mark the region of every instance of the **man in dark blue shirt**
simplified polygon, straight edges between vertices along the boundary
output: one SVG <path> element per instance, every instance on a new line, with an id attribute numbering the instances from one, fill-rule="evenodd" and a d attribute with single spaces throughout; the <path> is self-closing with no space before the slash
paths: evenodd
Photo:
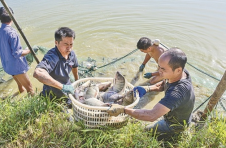
<path id="1" fill-rule="evenodd" d="M 42 60 L 37 66 L 34 72 L 34 77 L 44 84 L 42 93 L 44 96 L 48 96 L 51 98 L 55 97 L 58 98 L 65 97 L 67 98 L 66 102 L 71 108 L 71 100 L 64 95 L 70 93 L 74 94 L 74 89 L 72 85 L 71 84 L 69 75 L 72 70 L 75 80 L 78 80 L 78 63 L 77 58 L 73 50 L 72 49 L 75 37 L 75 35 L 74 31 L 69 28 L 65 27 L 60 27 L 55 33 L 55 47 L 49 50 Z"/>
<path id="2" fill-rule="evenodd" d="M 173 48 L 163 53 L 160 57 L 158 61 L 159 69 L 159 73 L 165 80 L 154 85 L 141 87 L 141 86 L 134 87 L 134 91 L 139 91 L 139 98 L 146 94 L 146 92 L 155 91 L 165 91 L 165 95 L 151 110 L 143 109 L 130 109 L 123 106 L 117 105 L 113 105 L 107 112 L 111 115 L 116 116 L 121 113 L 125 113 L 137 119 L 146 121 L 150 121 L 152 122 L 163 116 L 164 118 L 153 125 L 147 126 L 145 130 L 151 130 L 158 133 L 163 133 L 167 135 L 177 134 L 179 132 L 183 131 L 187 125 L 191 122 L 191 115 L 194 105 L 195 101 L 195 97 L 194 92 L 189 73 L 184 68 L 187 61 L 187 58 L 184 52 L 177 48 Z"/>

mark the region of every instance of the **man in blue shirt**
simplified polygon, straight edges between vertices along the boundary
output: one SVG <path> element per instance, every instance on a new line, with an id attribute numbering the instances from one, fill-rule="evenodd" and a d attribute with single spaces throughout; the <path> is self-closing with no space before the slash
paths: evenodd
<path id="1" fill-rule="evenodd" d="M 34 92 L 32 88 L 32 85 L 26 73 L 27 72 L 29 68 L 25 57 L 23 57 L 31 52 L 27 49 L 23 51 L 20 41 L 19 37 L 16 31 L 16 30 L 11 27 L 12 23 L 12 21 L 9 15 L 4 7 L 0 7 L 0 19 L 2 24 L 0 30 L 0 53 L 2 65 L 4 70 L 7 74 L 12 75 L 18 86 L 19 92 L 20 93 L 25 92 L 25 88 L 29 94 L 34 95 Z M 13 96 L 17 95 L 19 93 L 15 93 Z M 11 12 L 13 13 L 12 9 L 10 7 Z"/>
<path id="2" fill-rule="evenodd" d="M 69 28 L 65 27 L 60 27 L 55 33 L 55 47 L 51 49 L 47 52 L 42 60 L 37 66 L 34 72 L 34 77 L 44 84 L 43 88 L 42 95 L 47 96 L 49 96 L 51 100 L 53 97 L 60 98 L 66 98 L 66 102 L 69 108 L 71 108 L 71 100 L 65 96 L 69 93 L 74 93 L 74 89 L 70 81 L 69 72 L 70 74 L 71 70 L 74 76 L 75 80 L 78 80 L 78 63 L 77 58 L 73 50 L 72 49 L 75 37 L 75 35 L 74 31 Z"/>
<path id="3" fill-rule="evenodd" d="M 147 126 L 145 130 L 150 130 L 154 133 L 155 132 L 165 134 L 170 137 L 173 134 L 177 134 L 185 129 L 185 127 L 189 125 L 191 121 L 191 116 L 195 101 L 195 97 L 190 75 L 186 69 L 184 69 L 187 59 L 187 58 L 184 52 L 177 48 L 173 48 L 163 53 L 160 57 L 158 61 L 159 69 L 159 73 L 165 80 L 158 83 L 154 85 L 148 86 L 143 86 L 145 87 L 139 86 L 135 87 L 134 90 L 139 92 L 139 98 L 146 94 L 146 92 L 155 91 L 165 91 L 165 95 L 151 110 L 145 109 L 134 109 L 126 108 L 122 106 L 116 104 L 111 107 L 107 112 L 111 115 L 116 116 L 121 113 L 125 113 L 137 119 L 147 121 L 153 122 L 162 116 L 165 118 L 153 125 Z"/>

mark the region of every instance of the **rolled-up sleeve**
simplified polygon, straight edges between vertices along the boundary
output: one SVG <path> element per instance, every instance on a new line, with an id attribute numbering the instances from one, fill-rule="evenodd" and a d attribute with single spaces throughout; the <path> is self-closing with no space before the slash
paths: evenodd
<path id="1" fill-rule="evenodd" d="M 12 33 L 11 36 L 10 40 L 10 44 L 12 52 L 12 54 L 15 58 L 19 58 L 21 55 L 23 51 L 22 46 L 21 46 L 19 37 L 16 33 Z"/>

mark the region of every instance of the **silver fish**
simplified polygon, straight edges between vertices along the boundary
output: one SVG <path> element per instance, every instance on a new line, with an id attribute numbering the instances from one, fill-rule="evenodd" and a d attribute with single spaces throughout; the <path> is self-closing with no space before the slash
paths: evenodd
<path id="1" fill-rule="evenodd" d="M 124 97 L 123 96 L 113 91 L 107 91 L 109 92 L 105 92 L 101 97 L 104 103 L 114 103 L 120 99 Z"/>
<path id="2" fill-rule="evenodd" d="M 101 96 L 103 96 L 105 92 L 99 92 L 97 98 L 98 99 L 103 102 L 103 97 Z"/>
<path id="3" fill-rule="evenodd" d="M 84 97 L 85 95 L 85 91 L 86 93 L 87 87 L 89 87 L 91 85 L 91 81 L 89 79 L 88 81 L 84 83 L 75 89 L 74 94 L 75 99 L 79 100 L 80 97 Z"/>
<path id="4" fill-rule="evenodd" d="M 95 106 L 106 107 L 110 105 L 109 103 L 105 103 L 101 101 L 96 98 L 88 98 L 90 99 L 85 99 L 84 102 L 84 104 L 92 106 Z"/>
<path id="5" fill-rule="evenodd" d="M 110 82 L 104 82 L 97 84 L 97 85 L 99 89 L 99 91 L 103 91 L 104 92 L 110 87 L 112 83 Z"/>
<path id="6" fill-rule="evenodd" d="M 125 93 L 123 98 L 122 99 L 123 102 L 122 103 L 123 106 L 126 106 L 132 104 L 134 101 L 134 91 L 132 90 L 130 91 L 129 91 L 126 93 Z"/>
<path id="7" fill-rule="evenodd" d="M 80 101 L 78 102 L 84 103 L 85 99 L 85 97 L 84 96 L 80 96 L 82 97 L 78 97 L 80 98 L 76 100 Z"/>
<path id="8" fill-rule="evenodd" d="M 117 71 L 115 77 L 113 81 L 113 85 L 109 90 L 109 91 L 113 91 L 117 93 L 122 93 L 124 91 L 126 83 L 126 81 L 124 77 L 121 73 Z"/>
<path id="9" fill-rule="evenodd" d="M 75 99 L 79 99 L 79 90 L 77 89 L 75 89 L 74 94 Z"/>
<path id="10" fill-rule="evenodd" d="M 99 94 L 99 90 L 98 86 L 95 85 L 93 86 L 88 87 L 88 88 L 85 95 L 85 99 L 93 98 L 97 98 L 98 92 Z"/>

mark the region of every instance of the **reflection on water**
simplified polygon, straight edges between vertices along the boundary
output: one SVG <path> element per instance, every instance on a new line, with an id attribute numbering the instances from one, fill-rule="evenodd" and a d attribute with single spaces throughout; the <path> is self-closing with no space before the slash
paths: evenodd
<path id="1" fill-rule="evenodd" d="M 15 17 L 25 34 L 31 45 L 38 45 L 50 48 L 54 47 L 54 31 L 61 26 L 67 26 L 75 30 L 76 34 L 74 49 L 80 61 L 85 60 L 90 57 L 97 61 L 98 66 L 101 66 L 108 62 L 111 62 L 113 59 L 122 57 L 136 48 L 136 44 L 140 37 L 146 36 L 152 39 L 158 38 L 163 43 L 169 47 L 178 46 L 188 55 L 188 62 L 211 75 L 219 79 L 223 74 L 226 67 L 226 50 L 223 50 L 225 46 L 226 30 L 226 20 L 224 16 L 226 15 L 226 2 L 222 0 L 210 1 L 201 0 L 197 1 L 192 0 L 188 1 L 179 1 L 175 2 L 171 0 L 156 1 L 152 0 L 145 0 L 141 2 L 134 0 L 126 0 L 122 1 L 116 0 L 103 1 L 99 0 L 92 1 L 84 0 L 83 1 L 73 0 L 62 1 L 58 0 L 51 1 L 37 0 L 33 1 L 25 0 L 16 1 L 12 0 L 6 2 L 14 9 Z M 126 78 L 129 82 L 133 78 L 144 58 L 145 54 L 139 51 L 115 64 L 105 68 L 96 71 L 94 75 L 106 77 L 113 77 L 116 71 L 120 71 Z M 191 67 L 188 65 L 186 66 L 193 78 L 198 103 L 202 102 L 204 98 L 212 93 L 218 82 Z M 12 91 L 16 91 L 16 83 L 14 81 L 0 86 L 1 95 L 6 94 Z M 42 89 L 42 84 L 32 77 L 36 63 L 33 63 L 28 73 L 34 87 L 39 91 Z M 150 61 L 147 65 L 144 72 L 149 72 L 154 71 L 156 66 L 154 62 Z M 39 54 L 38 57 L 41 61 L 43 55 Z M 140 81 L 146 81 L 142 77 Z M 26 46 L 24 42 L 22 46 Z M 205 94 L 202 94 L 203 90 Z"/>

